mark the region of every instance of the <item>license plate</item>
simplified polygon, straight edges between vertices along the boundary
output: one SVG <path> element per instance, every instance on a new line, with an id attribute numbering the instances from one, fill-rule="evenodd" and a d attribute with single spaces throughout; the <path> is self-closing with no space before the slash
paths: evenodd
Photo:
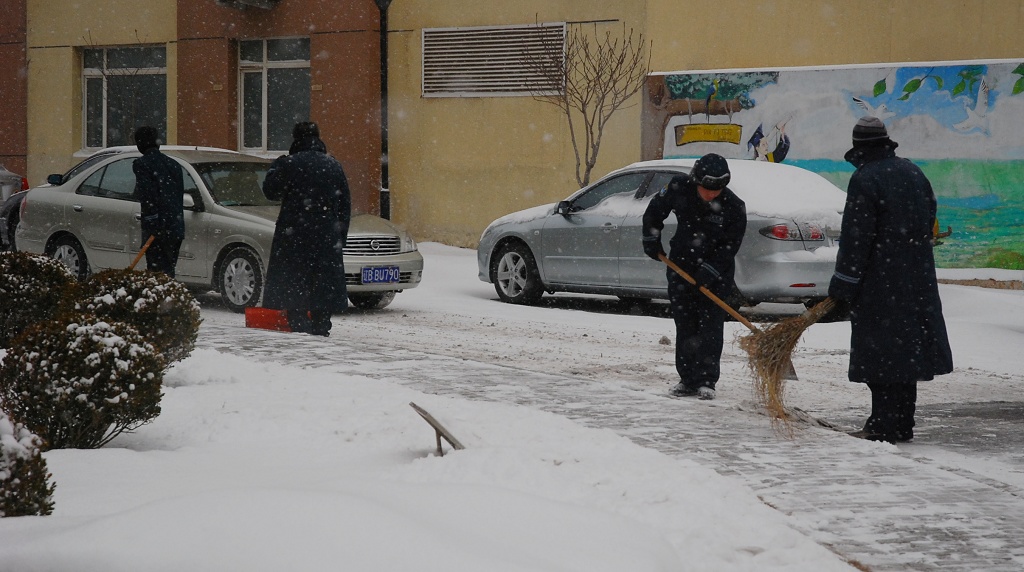
<path id="1" fill-rule="evenodd" d="M 384 266 L 380 267 L 363 267 L 361 273 L 361 283 L 366 284 L 391 283 L 398 283 L 400 279 L 399 267 L 395 266 Z"/>

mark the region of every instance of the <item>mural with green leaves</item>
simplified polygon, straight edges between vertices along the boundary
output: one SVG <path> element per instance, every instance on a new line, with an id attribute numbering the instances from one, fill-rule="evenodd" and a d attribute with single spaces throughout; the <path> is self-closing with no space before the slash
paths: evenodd
<path id="1" fill-rule="evenodd" d="M 935 251 L 941 267 L 990 267 L 1024 269 L 1024 125 L 1024 62 L 1017 60 L 974 61 L 843 66 L 772 70 L 710 71 L 652 74 L 648 82 L 648 97 L 643 110 L 643 158 L 696 157 L 712 151 L 734 158 L 783 161 L 818 172 L 844 189 L 854 168 L 842 159 L 850 144 L 850 133 L 858 118 L 869 114 L 880 118 L 898 145 L 897 153 L 918 163 L 930 178 L 938 199 L 940 227 L 952 226 L 953 232 Z M 743 134 L 734 141 L 681 139 L 675 136 L 681 125 L 726 123 Z"/>

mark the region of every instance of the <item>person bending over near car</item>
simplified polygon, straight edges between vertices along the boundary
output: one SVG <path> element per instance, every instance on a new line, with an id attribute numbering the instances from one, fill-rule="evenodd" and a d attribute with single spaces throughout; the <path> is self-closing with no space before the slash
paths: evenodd
<path id="1" fill-rule="evenodd" d="M 676 328 L 675 362 L 681 381 L 669 391 L 674 396 L 695 396 L 707 400 L 714 399 L 716 385 L 720 375 L 720 359 L 723 348 L 725 312 L 698 290 L 701 285 L 723 299 L 733 288 L 734 259 L 744 236 L 747 222 L 745 204 L 727 186 L 731 176 L 727 161 L 718 154 L 707 154 L 696 161 L 689 175 L 677 175 L 650 202 L 643 217 L 643 246 L 645 254 L 656 260 L 664 253 L 661 235 L 665 219 L 674 212 L 679 226 L 671 239 L 669 259 L 694 278 L 698 286 L 692 285 L 670 268 L 666 267 L 670 305 Z"/>
<path id="2" fill-rule="evenodd" d="M 154 237 L 145 254 L 148 271 L 163 272 L 173 278 L 175 274 L 176 264 L 181 244 L 184 238 L 183 198 L 184 190 L 182 168 L 177 162 L 159 151 L 158 129 L 148 126 L 138 127 L 134 134 L 136 146 L 143 155 L 133 162 L 133 169 L 136 179 L 134 195 L 140 203 L 143 244 Z"/>
<path id="3" fill-rule="evenodd" d="M 280 157 L 271 164 L 262 189 L 268 198 L 281 201 L 281 208 L 276 224 L 269 262 L 264 307 L 285 310 L 291 331 L 328 336 L 331 328 L 331 314 L 347 309 L 347 294 L 343 256 L 351 215 L 350 191 L 342 165 L 328 154 L 317 125 L 311 122 L 300 122 L 293 127 L 293 141 L 288 155 Z"/>
<path id="4" fill-rule="evenodd" d="M 852 130 L 853 147 L 844 157 L 857 168 L 849 182 L 834 276 L 830 282 L 829 297 L 838 302 L 834 315 L 849 314 L 852 328 L 848 380 L 866 384 L 871 392 L 871 413 L 862 430 L 850 434 L 875 441 L 904 442 L 912 440 L 918 382 L 953 371 L 953 362 L 940 302 L 933 252 L 933 230 L 937 203 L 930 182 L 916 165 L 895 155 L 896 142 L 891 140 L 883 123 L 877 117 L 862 117 Z"/>

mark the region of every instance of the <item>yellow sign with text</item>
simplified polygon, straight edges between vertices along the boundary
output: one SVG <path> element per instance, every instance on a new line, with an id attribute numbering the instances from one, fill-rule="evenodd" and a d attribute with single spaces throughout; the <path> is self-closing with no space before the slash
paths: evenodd
<path id="1" fill-rule="evenodd" d="M 675 126 L 675 136 L 676 146 L 681 146 L 688 143 L 701 142 L 725 142 L 739 145 L 743 126 L 736 124 L 716 124 L 704 123 L 702 124 L 687 124 Z"/>

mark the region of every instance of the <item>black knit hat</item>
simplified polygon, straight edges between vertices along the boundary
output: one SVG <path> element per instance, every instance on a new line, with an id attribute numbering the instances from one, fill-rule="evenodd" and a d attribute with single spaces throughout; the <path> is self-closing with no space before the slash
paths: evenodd
<path id="1" fill-rule="evenodd" d="M 875 145 L 881 143 L 889 142 L 889 137 L 885 126 L 879 118 L 871 116 L 866 116 L 859 119 L 853 129 L 852 137 L 853 145 Z"/>
<path id="2" fill-rule="evenodd" d="M 318 126 L 315 122 L 299 122 L 294 126 L 292 135 L 294 139 L 300 139 L 304 137 L 314 137 L 319 138 L 320 134 Z"/>
<path id="3" fill-rule="evenodd" d="M 709 153 L 699 158 L 695 163 L 690 173 L 691 178 L 699 185 L 710 191 L 716 191 L 722 189 L 729 183 L 731 176 L 729 167 L 725 158 L 715 153 Z"/>
<path id="4" fill-rule="evenodd" d="M 142 126 L 137 129 L 134 134 L 134 138 L 136 145 L 141 152 L 143 152 L 151 148 L 159 148 L 159 133 L 157 129 L 151 126 Z"/>

